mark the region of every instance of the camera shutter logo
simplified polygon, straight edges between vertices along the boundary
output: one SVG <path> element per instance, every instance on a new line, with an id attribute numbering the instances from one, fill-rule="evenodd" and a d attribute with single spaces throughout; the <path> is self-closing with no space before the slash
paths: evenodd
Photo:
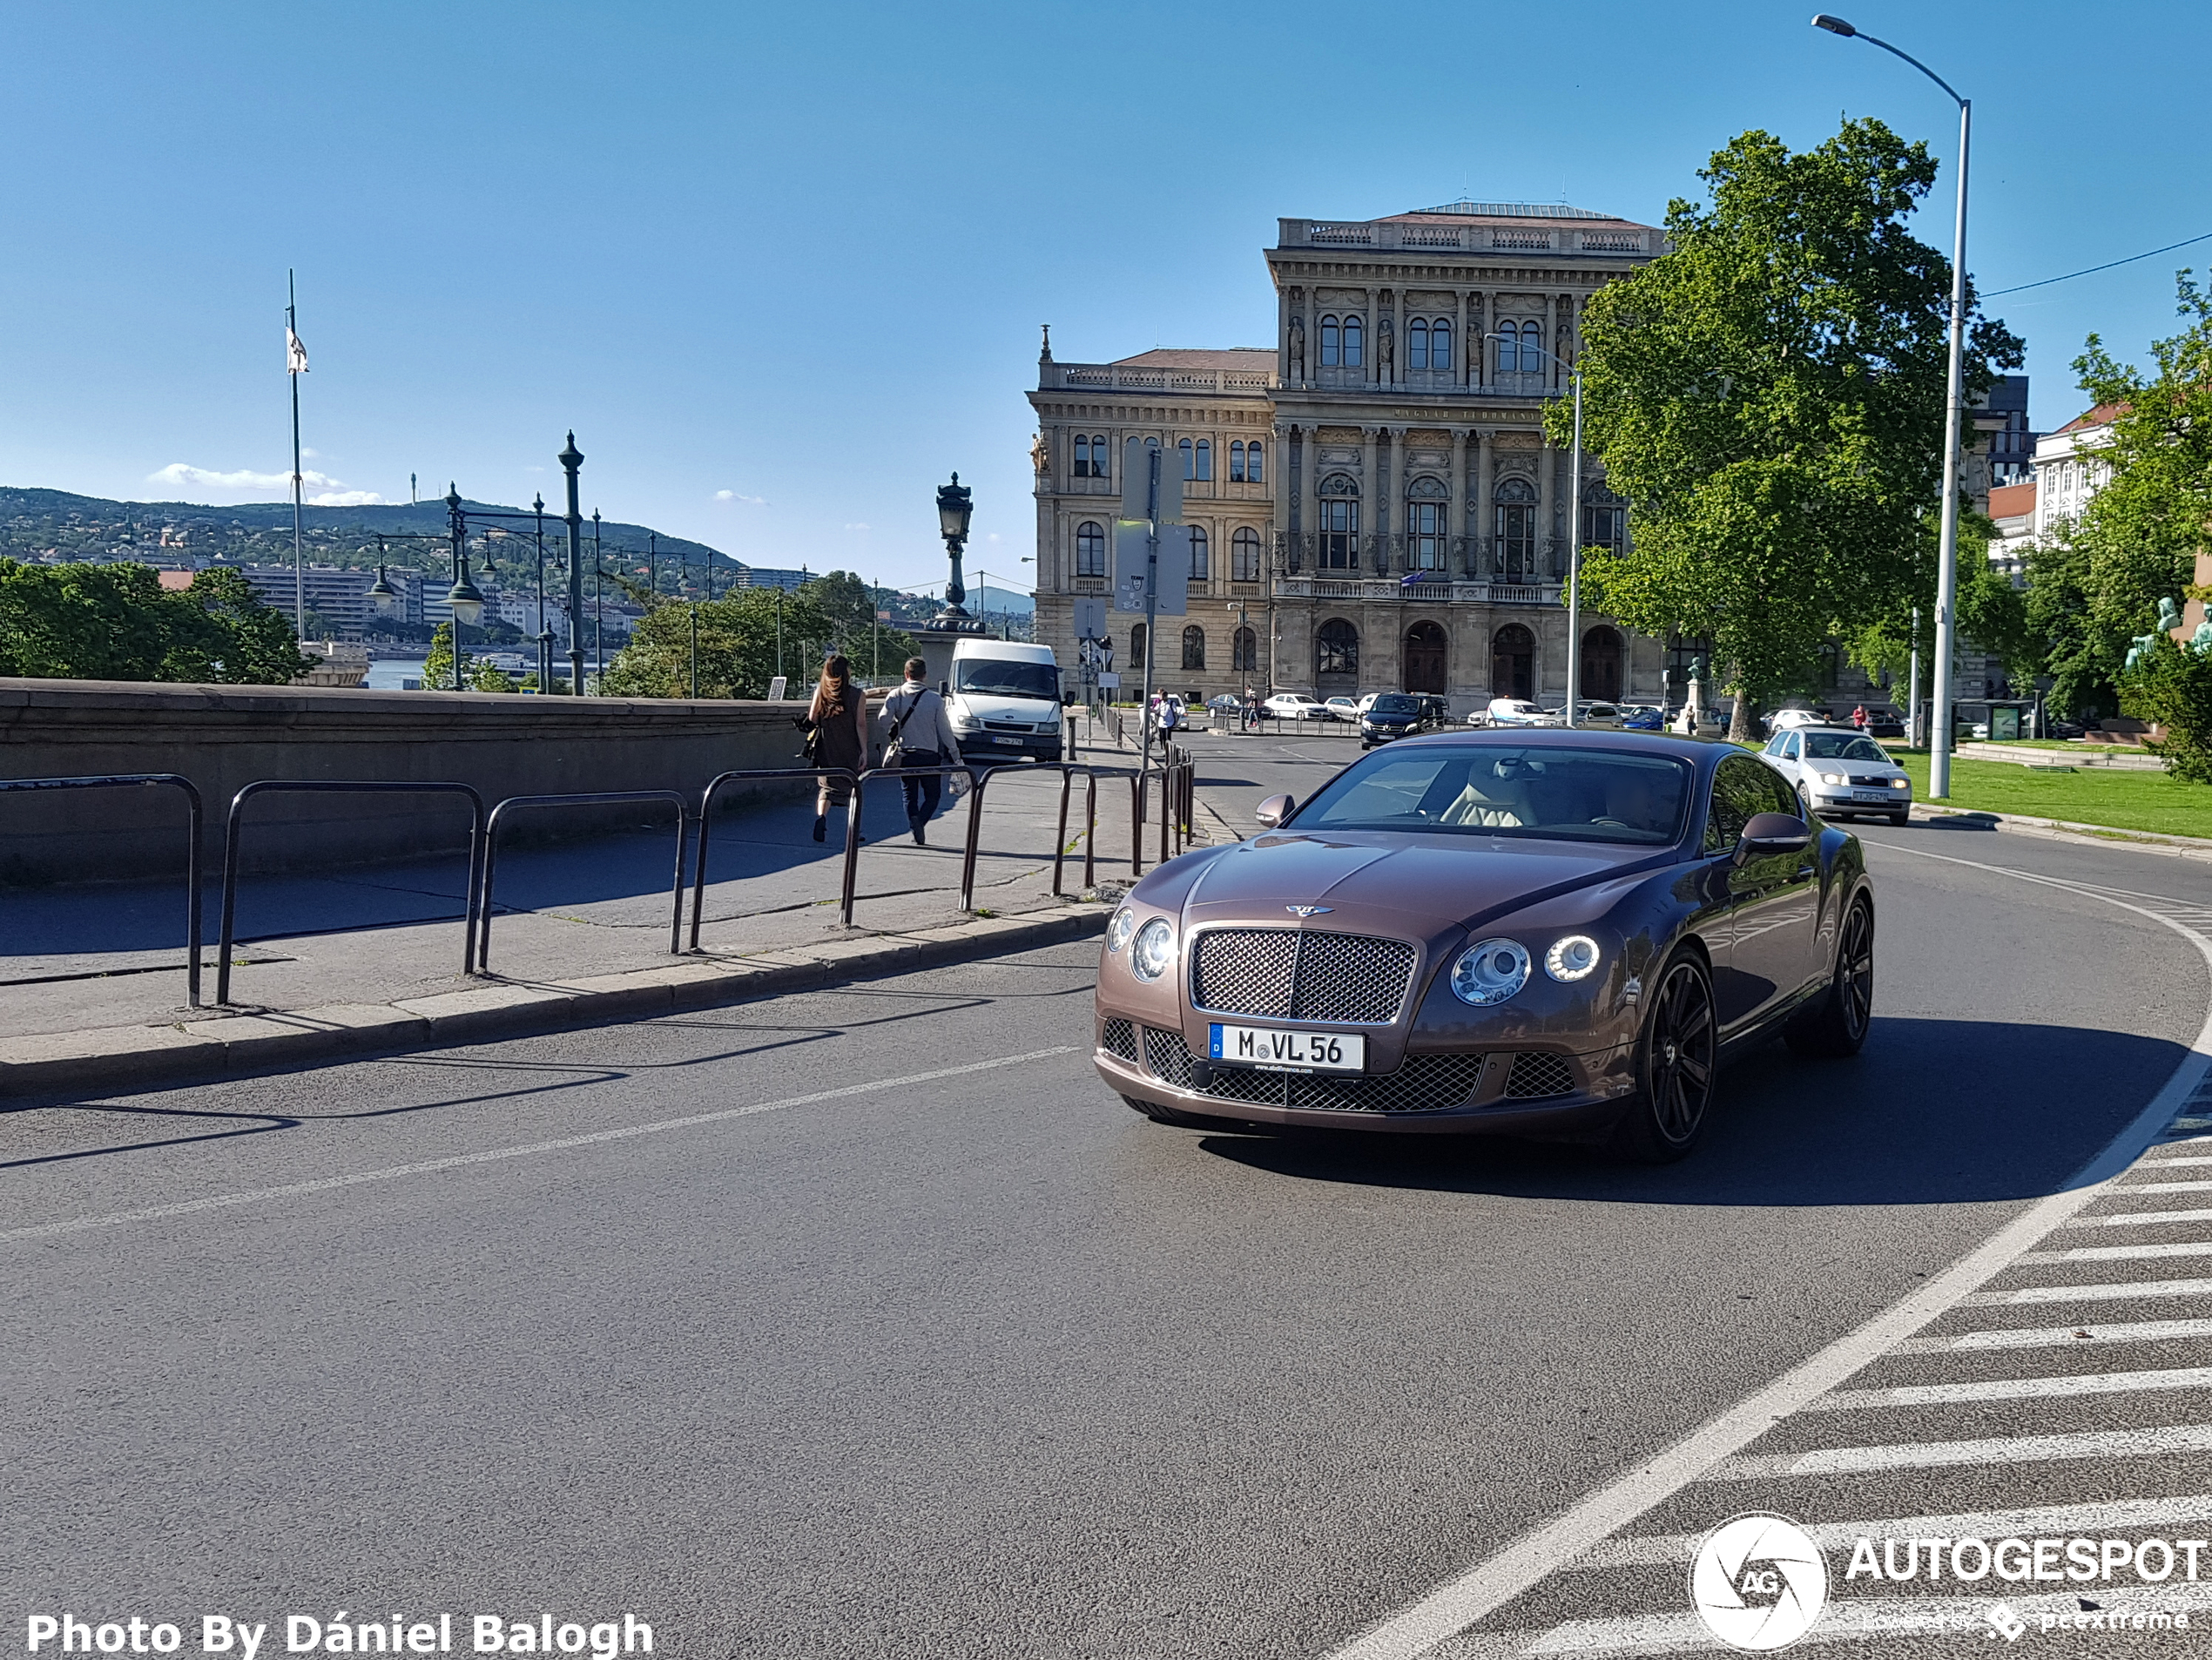
<path id="1" fill-rule="evenodd" d="M 1828 1569 L 1818 1547 L 1797 1523 L 1778 1515 L 1754 1512 L 1732 1518 L 1707 1535 L 1693 1559 L 1689 1579 L 1689 1598 L 1710 1631 L 1724 1644 L 1747 1651 L 1778 1650 L 1804 1635 L 1820 1616 L 1828 1596 Z"/>

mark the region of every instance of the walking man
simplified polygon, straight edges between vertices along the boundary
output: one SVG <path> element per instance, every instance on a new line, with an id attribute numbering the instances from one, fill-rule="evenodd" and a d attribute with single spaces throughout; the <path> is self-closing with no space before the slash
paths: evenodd
<path id="1" fill-rule="evenodd" d="M 886 767 L 933 768 L 960 764 L 961 753 L 943 698 L 926 685 L 927 665 L 921 658 L 907 660 L 903 685 L 887 698 L 878 716 L 878 728 L 883 739 Z M 907 814 L 915 845 L 926 846 L 925 826 L 939 807 L 944 779 L 940 774 L 902 778 Z"/>

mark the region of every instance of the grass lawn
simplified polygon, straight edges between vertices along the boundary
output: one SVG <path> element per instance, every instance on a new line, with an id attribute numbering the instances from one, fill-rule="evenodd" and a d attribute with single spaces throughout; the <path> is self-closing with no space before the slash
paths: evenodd
<path id="1" fill-rule="evenodd" d="M 2132 830 L 2212 838 L 2212 787 L 2178 781 L 2163 773 L 2087 767 L 2074 773 L 2037 772 L 2017 764 L 1952 757 L 1952 795 L 1942 804 L 1965 810 L 1982 809 Z M 1917 800 L 1927 800 L 1927 752 L 1885 745 L 1912 779 Z"/>

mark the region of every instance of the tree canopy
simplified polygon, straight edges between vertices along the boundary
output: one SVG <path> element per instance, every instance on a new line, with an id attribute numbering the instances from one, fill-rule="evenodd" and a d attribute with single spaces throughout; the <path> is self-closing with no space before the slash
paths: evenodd
<path id="1" fill-rule="evenodd" d="M 199 570 L 186 590 L 165 590 L 152 568 L 135 563 L 27 563 L 0 557 L 0 674 L 44 678 L 265 685 L 286 685 L 313 665 L 296 648 L 288 619 L 266 604 L 248 581 L 235 570 L 218 567 Z"/>
<path id="2" fill-rule="evenodd" d="M 1826 641 L 1851 640 L 1932 604 L 1946 383 L 1950 260 L 1911 234 L 1904 220 L 1936 180 L 1937 165 L 1924 142 L 1906 143 L 1878 120 L 1851 120 L 1816 149 L 1797 154 L 1763 131 L 1739 135 L 1702 171 L 1710 202 L 1674 201 L 1667 213 L 1671 251 L 1597 291 L 1581 323 L 1586 445 L 1602 460 L 1607 484 L 1630 502 L 1631 550 L 1583 555 L 1595 603 L 1640 631 L 1708 638 L 1740 711 L 1809 683 Z M 2000 323 L 1973 315 L 1971 293 L 1963 395 L 1971 400 L 2021 360 L 2021 342 Z M 1566 443 L 1571 415 L 1559 404 L 1547 413 L 1553 442 Z"/>
<path id="3" fill-rule="evenodd" d="M 865 677 L 895 675 L 916 649 L 911 635 L 875 620 L 881 590 L 853 573 L 833 571 L 802 584 L 797 594 L 818 606 L 832 624 L 833 643 L 852 659 L 856 673 Z"/>
<path id="4" fill-rule="evenodd" d="M 601 691 L 610 696 L 679 698 L 690 695 L 694 617 L 698 626 L 698 695 L 705 698 L 763 698 L 778 667 L 778 590 L 750 587 L 711 602 L 660 604 L 647 612 L 601 678 Z M 800 595 L 781 595 L 782 667 L 797 697 L 818 674 L 825 646 L 835 638 L 835 625 L 816 604 Z"/>

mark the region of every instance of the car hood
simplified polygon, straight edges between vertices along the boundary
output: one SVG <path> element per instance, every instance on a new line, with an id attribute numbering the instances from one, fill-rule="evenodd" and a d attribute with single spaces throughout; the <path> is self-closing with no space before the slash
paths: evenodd
<path id="1" fill-rule="evenodd" d="M 1474 837 L 1417 837 L 1380 833 L 1303 833 L 1292 830 L 1261 835 L 1224 850 L 1198 873 L 1184 897 L 1184 919 L 1192 925 L 1234 921 L 1281 926 L 1300 920 L 1289 907 L 1329 907 L 1308 925 L 1346 931 L 1372 930 L 1431 941 L 1565 892 L 1639 868 L 1675 862 L 1676 848 L 1622 847 Z"/>
<path id="2" fill-rule="evenodd" d="M 1061 706 L 1052 700 L 976 692 L 956 692 L 952 696 L 954 705 L 975 719 L 1059 724 Z"/>

